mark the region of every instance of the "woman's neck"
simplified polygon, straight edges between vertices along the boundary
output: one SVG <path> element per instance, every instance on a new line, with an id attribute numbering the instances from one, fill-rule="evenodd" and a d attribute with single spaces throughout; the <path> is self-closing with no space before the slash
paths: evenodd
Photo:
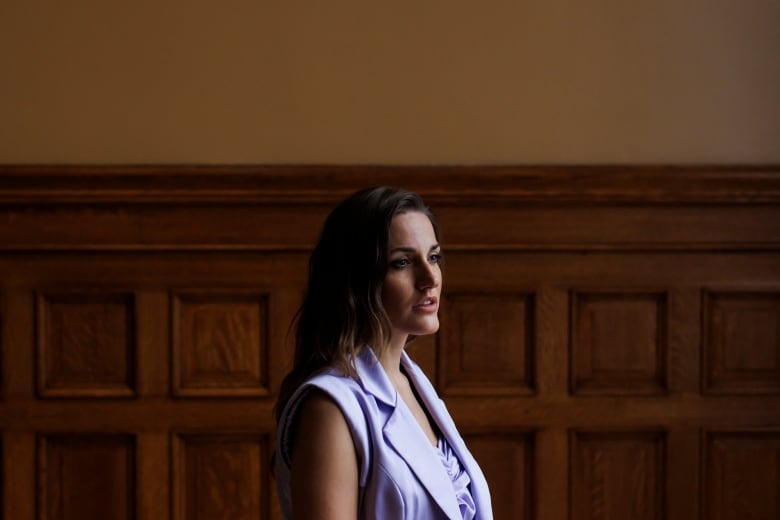
<path id="1" fill-rule="evenodd" d="M 401 370 L 401 358 L 406 342 L 406 338 L 395 338 L 394 336 L 383 351 L 379 361 L 387 375 L 393 384 L 397 386 L 396 382 L 405 377 Z"/>

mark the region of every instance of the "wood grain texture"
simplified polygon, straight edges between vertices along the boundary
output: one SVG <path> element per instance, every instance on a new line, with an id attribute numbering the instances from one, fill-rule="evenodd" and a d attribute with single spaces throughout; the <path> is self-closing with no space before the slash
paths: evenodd
<path id="1" fill-rule="evenodd" d="M 775 394 L 780 393 L 780 292 L 765 292 L 705 291 L 703 295 L 703 353 L 704 371 L 703 388 L 705 393 L 732 393 L 736 394 L 753 393 Z"/>
<path id="2" fill-rule="evenodd" d="M 38 484 L 36 477 L 38 473 L 38 467 L 36 463 L 36 435 L 32 433 L 13 431 L 9 428 L 3 432 L 3 456 L 4 460 L 3 477 L 3 519 L 36 519 Z"/>
<path id="3" fill-rule="evenodd" d="M 667 166 L 378 166 L 366 165 L 344 166 L 264 166 L 260 165 L 232 166 L 227 165 L 103 166 L 0 165 L 0 201 L 14 203 L 49 201 L 67 202 L 183 202 L 219 202 L 223 203 L 280 201 L 308 205 L 314 202 L 334 203 L 349 193 L 369 184 L 403 185 L 426 196 L 432 202 L 459 201 L 469 204 L 500 200 L 512 202 L 591 202 L 670 203 L 724 202 L 730 204 L 776 203 L 780 197 L 779 165 Z"/>
<path id="4" fill-rule="evenodd" d="M 263 293 L 237 292 L 189 291 L 173 294 L 173 393 L 178 396 L 255 396 L 268 395 L 268 295 Z"/>
<path id="5" fill-rule="evenodd" d="M 515 520 L 527 520 L 533 518 L 535 509 L 533 484 L 534 466 L 534 437 L 532 433 L 523 432 L 487 435 L 466 435 L 465 439 L 471 451 L 479 461 L 493 496 L 502 498 L 494 503 L 494 517 Z"/>
<path id="6" fill-rule="evenodd" d="M 667 297 L 665 293 L 614 291 L 602 290 L 598 292 L 572 291 L 571 342 L 571 378 L 572 392 L 576 394 L 645 394 L 662 393 L 666 390 L 667 372 Z"/>
<path id="7" fill-rule="evenodd" d="M 281 379 L 292 364 L 291 323 L 305 288 L 308 254 L 333 203 L 354 189 L 378 182 L 418 190 L 440 218 L 445 261 L 440 333 L 416 340 L 408 349 L 436 385 L 491 482 L 497 517 L 557 520 L 588 518 L 692 519 L 773 518 L 777 515 L 777 479 L 770 463 L 780 425 L 778 298 L 780 291 L 780 169 L 776 167 L 462 167 L 0 166 L 0 434 L 2 438 L 2 518 L 31 520 L 49 515 L 128 515 L 143 520 L 235 517 L 281 518 L 267 464 L 274 438 L 273 405 Z M 45 490 L 76 497 L 95 489 L 108 477 L 117 482 L 111 504 L 64 506 Z M 81 477 L 95 458 L 107 459 L 94 476 Z M 65 473 L 51 473 L 52 461 L 60 461 Z"/>
<path id="8" fill-rule="evenodd" d="M 780 250 L 780 184 L 777 166 L 703 167 L 616 166 L 612 167 L 443 167 L 313 166 L 26 166 L 0 165 L 0 200 L 14 225 L 0 227 L 0 248 L 7 250 L 216 250 L 309 250 L 328 210 L 345 195 L 368 184 L 402 185 L 422 194 L 444 220 L 458 224 L 446 227 L 448 247 L 495 250 L 720 250 L 747 247 L 762 250 Z M 78 226 L 79 220 L 86 217 L 94 225 Z M 267 222 L 275 225 L 245 225 L 249 222 Z"/>
<path id="9" fill-rule="evenodd" d="M 623 518 L 642 520 L 658 520 L 666 518 L 666 461 L 665 434 L 661 432 L 593 432 L 573 431 L 571 435 L 570 448 L 571 452 L 570 483 L 570 519 L 575 520 L 599 520 Z"/>
<path id="10" fill-rule="evenodd" d="M 725 431 L 711 430 L 704 433 L 703 460 L 703 477 L 704 485 L 701 496 L 705 520 L 755 520 L 774 519 L 780 517 L 780 431 Z"/>
<path id="11" fill-rule="evenodd" d="M 40 520 L 102 520 L 109 518 L 120 520 L 135 518 L 136 484 L 135 439 L 128 435 L 44 435 L 39 440 L 39 470 L 38 474 L 40 494 L 38 501 Z"/>
<path id="12" fill-rule="evenodd" d="M 135 321 L 135 306 L 133 293 L 106 292 L 97 290 L 53 293 L 39 293 L 37 305 L 37 330 L 38 392 L 43 397 L 128 397 L 134 395 L 136 366 Z"/>
<path id="13" fill-rule="evenodd" d="M 441 317 L 443 333 L 439 335 L 439 385 L 442 395 L 527 395 L 534 391 L 534 332 L 535 316 L 533 295 L 518 293 L 461 293 L 450 291 L 442 306 L 444 310 Z"/>
<path id="14" fill-rule="evenodd" d="M 174 520 L 207 520 L 221 518 L 241 520 L 268 519 L 271 491 L 267 474 L 269 451 L 268 438 L 264 435 L 202 434 L 177 434 L 174 440 L 172 466 L 174 470 Z"/>

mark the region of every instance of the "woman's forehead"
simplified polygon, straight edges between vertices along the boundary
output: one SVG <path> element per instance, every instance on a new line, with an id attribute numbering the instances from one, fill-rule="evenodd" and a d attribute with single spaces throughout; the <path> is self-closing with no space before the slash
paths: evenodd
<path id="1" fill-rule="evenodd" d="M 409 246 L 422 245 L 426 247 L 437 242 L 436 236 L 430 219 L 423 213 L 414 211 L 402 213 L 395 215 L 392 220 L 389 232 L 388 240 L 390 247 L 407 245 Z"/>

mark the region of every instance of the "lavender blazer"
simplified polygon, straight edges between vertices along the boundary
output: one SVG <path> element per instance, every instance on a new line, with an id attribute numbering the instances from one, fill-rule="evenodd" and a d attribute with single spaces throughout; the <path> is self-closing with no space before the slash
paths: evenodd
<path id="1" fill-rule="evenodd" d="M 290 484 L 290 428 L 297 409 L 308 389 L 317 388 L 327 393 L 340 407 L 351 431 L 358 459 L 359 471 L 359 519 L 413 519 L 417 520 L 438 519 L 462 520 L 451 481 L 438 456 L 409 409 L 398 395 L 372 350 L 365 347 L 356 359 L 357 379 L 342 376 L 332 371 L 315 376 L 300 387 L 289 401 L 282 415 L 277 434 L 276 478 L 281 507 L 285 518 L 292 519 Z M 489 520 L 493 518 L 488 487 L 482 472 L 466 446 L 444 404 L 423 372 L 404 351 L 401 362 L 429 413 L 471 479 L 470 489 L 476 506 L 476 520 Z"/>

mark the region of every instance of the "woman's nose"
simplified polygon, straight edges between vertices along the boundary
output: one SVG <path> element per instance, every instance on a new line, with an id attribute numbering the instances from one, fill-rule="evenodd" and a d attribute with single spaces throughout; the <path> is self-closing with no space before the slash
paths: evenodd
<path id="1" fill-rule="evenodd" d="M 430 264 L 426 262 L 419 270 L 417 277 L 418 287 L 421 289 L 426 289 L 439 286 L 440 280 L 440 276 L 436 264 Z"/>

